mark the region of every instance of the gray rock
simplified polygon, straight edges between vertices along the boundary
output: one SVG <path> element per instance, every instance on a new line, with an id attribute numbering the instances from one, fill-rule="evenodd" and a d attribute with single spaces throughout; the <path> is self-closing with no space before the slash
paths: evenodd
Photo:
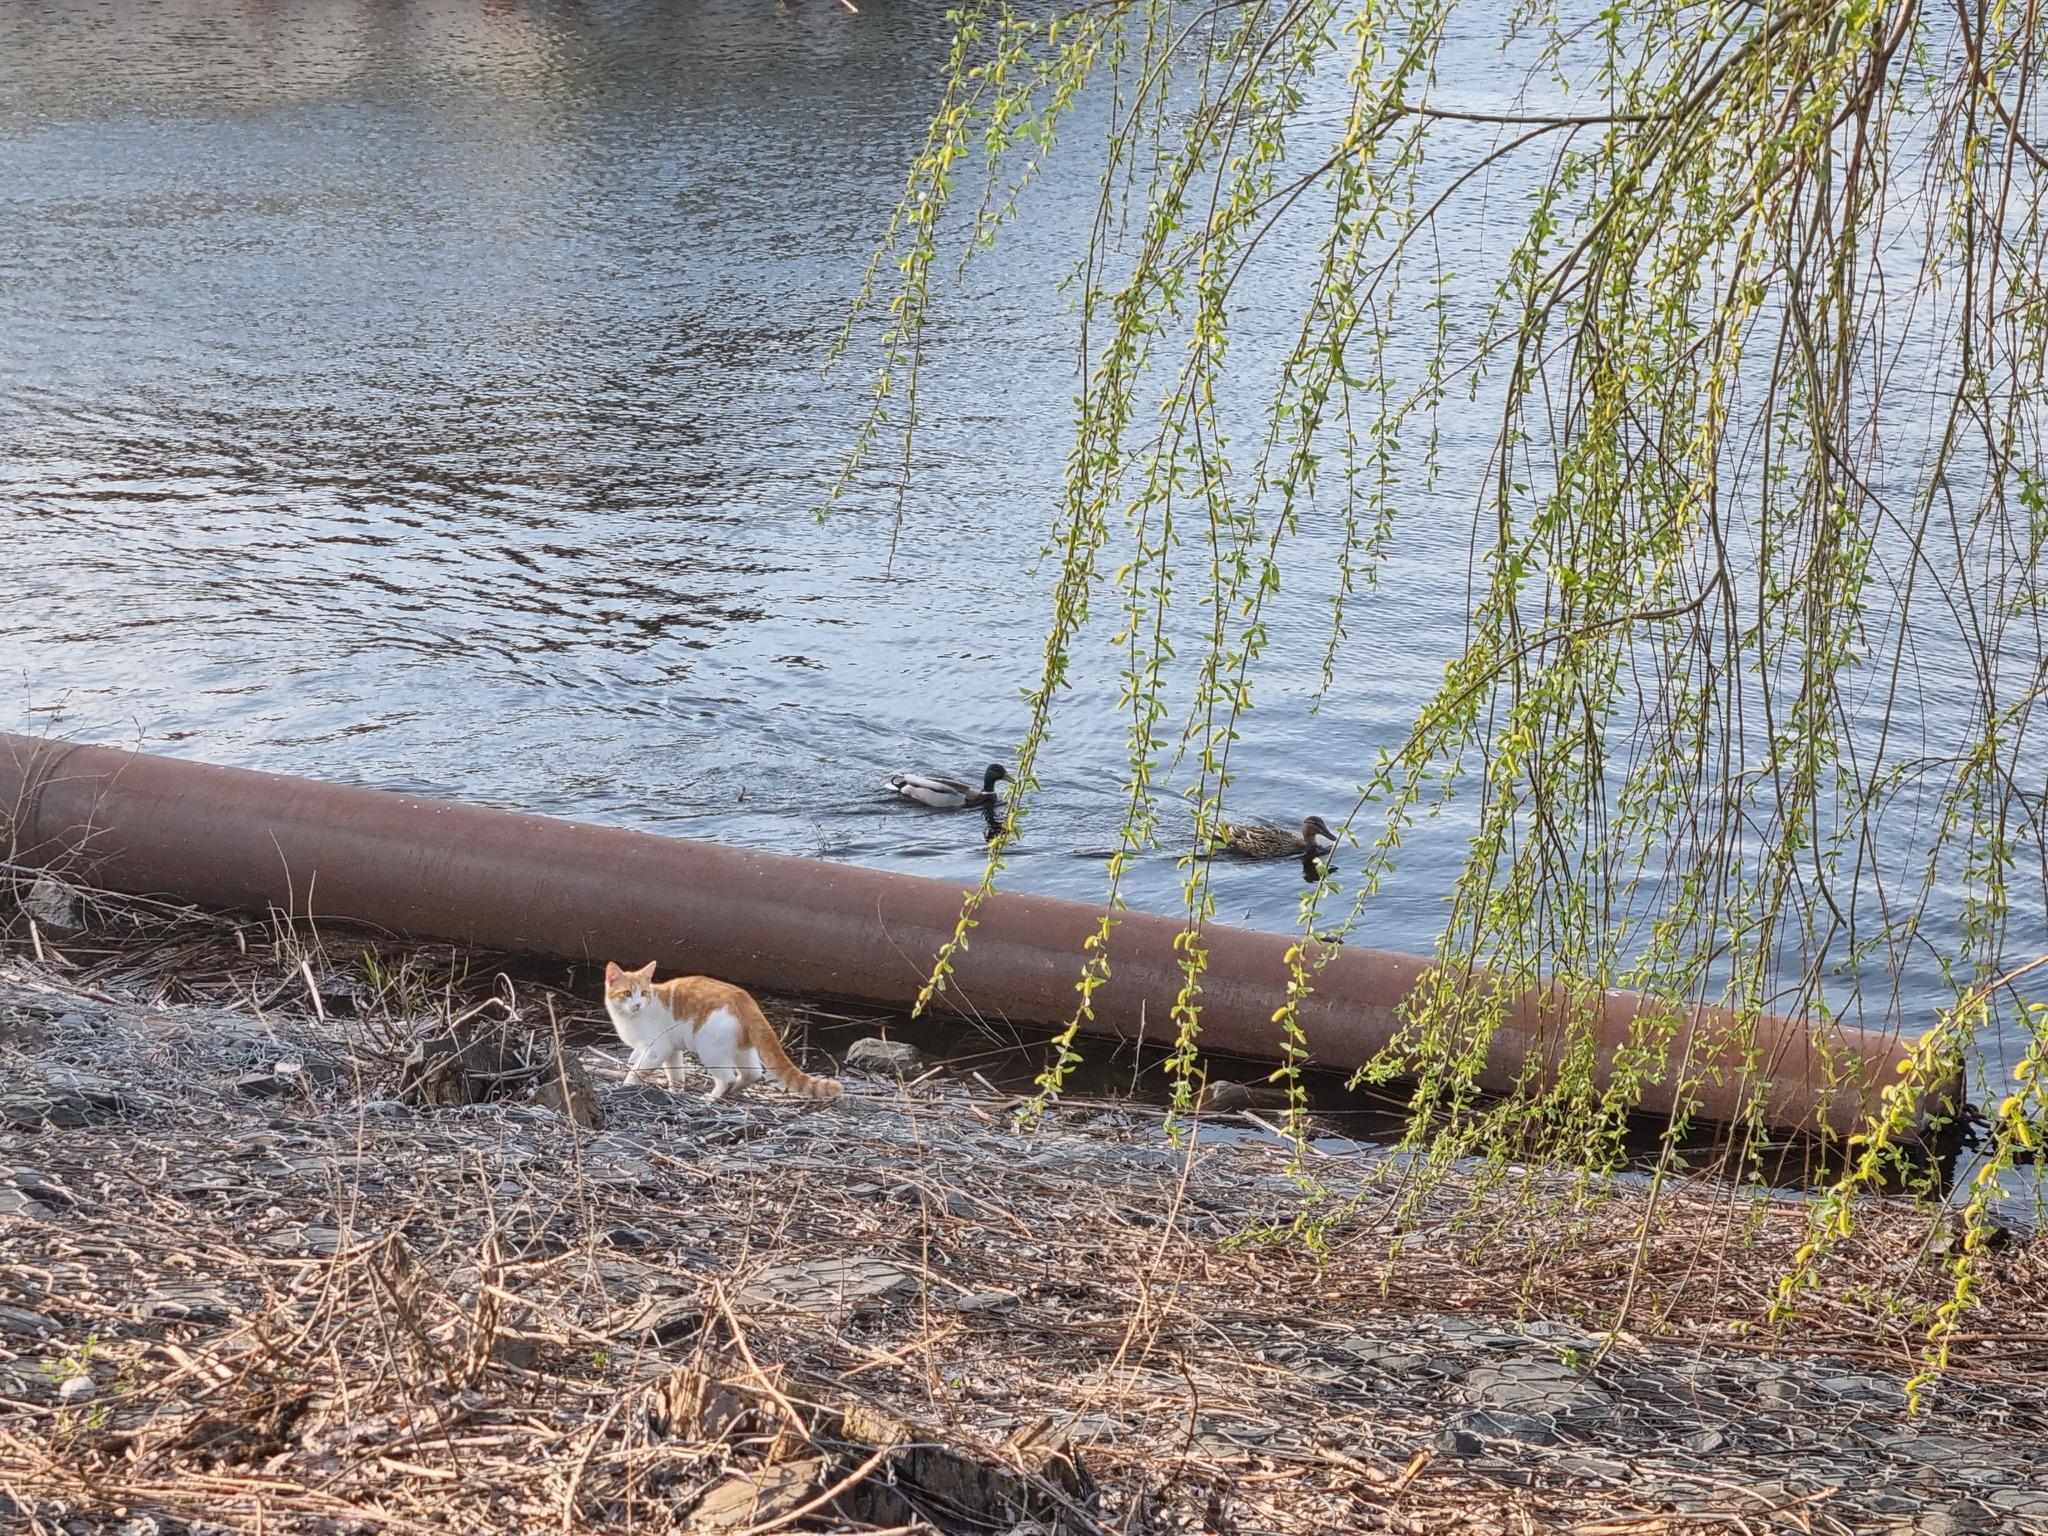
<path id="1" fill-rule="evenodd" d="M 585 1162 L 585 1178 L 593 1185 L 629 1190 L 656 1192 L 663 1186 L 657 1169 L 644 1159 L 622 1154 L 614 1154 L 601 1159 L 591 1158 Z"/>
<path id="2" fill-rule="evenodd" d="M 918 1047 L 907 1042 L 889 1040 L 878 1037 L 868 1037 L 856 1041 L 849 1047 L 843 1060 L 844 1070 L 866 1072 L 887 1076 L 909 1077 L 921 1072 L 925 1066 L 925 1059 Z"/>
<path id="3" fill-rule="evenodd" d="M 1975 1536 L 1995 1529 L 1992 1518 L 1980 1507 L 1964 1501 L 1957 1501 L 1952 1504 L 1921 1510 L 1915 1518 L 1913 1529 L 1922 1536 Z"/>
<path id="4" fill-rule="evenodd" d="M 0 1185 L 0 1216 L 15 1216 L 38 1220 L 47 1220 L 51 1215 L 51 1209 L 17 1187 Z"/>
<path id="5" fill-rule="evenodd" d="M 501 1334 L 492 1341 L 490 1352 L 491 1359 L 519 1370 L 533 1370 L 540 1358 L 539 1342 L 521 1334 Z"/>
<path id="6" fill-rule="evenodd" d="M 1020 1300 L 1015 1292 L 1003 1291 L 965 1292 L 953 1297 L 951 1304 L 956 1310 L 966 1312 L 994 1311 L 1014 1308 Z"/>
<path id="7" fill-rule="evenodd" d="M 1840 1400 L 1880 1405 L 1885 1407 L 1903 1409 L 1906 1399 L 1903 1386 L 1895 1381 L 1868 1375 L 1823 1377 L 1812 1384 L 1819 1391 Z"/>
<path id="8" fill-rule="evenodd" d="M 40 1314 L 27 1309 L 8 1305 L 0 1305 L 0 1334 L 37 1338 L 50 1336 L 57 1331 L 56 1325 Z"/>
<path id="9" fill-rule="evenodd" d="M 14 1006 L 0 1006 L 0 1043 L 12 1044 L 27 1050 L 34 1050 L 46 1044 L 48 1039 L 47 1028 L 52 1019 L 47 1011 L 30 1007 Z"/>
<path id="10" fill-rule="evenodd" d="M 64 1211 L 81 1203 L 80 1198 L 74 1192 L 53 1180 L 31 1169 L 17 1168 L 5 1186 L 0 1184 L 0 1195 L 10 1186 L 24 1196 L 48 1208 Z"/>
<path id="11" fill-rule="evenodd" d="M 1464 1341 L 1467 1345 L 1499 1351 L 1527 1351 L 1529 1340 L 1520 1334 L 1500 1332 L 1475 1332 L 1466 1336 Z"/>
<path id="12" fill-rule="evenodd" d="M 1731 1443 L 1730 1437 L 1720 1429 L 1704 1429 L 1687 1436 L 1680 1442 L 1687 1451 L 1703 1455 L 1716 1453 L 1727 1448 Z"/>
<path id="13" fill-rule="evenodd" d="M 1447 1455 L 1463 1458 L 1481 1455 L 1485 1449 L 1483 1440 L 1469 1431 L 1447 1424 L 1439 1432 L 1435 1443 L 1437 1449 Z"/>
<path id="14" fill-rule="evenodd" d="M 771 1266 L 757 1275 L 745 1294 L 756 1301 L 769 1300 L 812 1315 L 841 1318 L 873 1312 L 916 1295 L 922 1286 L 916 1274 L 891 1261 L 877 1257 L 852 1256 L 828 1258 Z"/>
<path id="15" fill-rule="evenodd" d="M 49 874 L 38 874 L 21 898 L 21 909 L 44 929 L 62 932 L 73 932 L 83 929 L 82 904 L 78 895 L 70 886 Z"/>
<path id="16" fill-rule="evenodd" d="M 195 1289 L 177 1289 L 146 1298 L 140 1305 L 140 1312 L 146 1317 L 201 1326 L 222 1326 L 232 1321 L 225 1297 L 218 1294 Z"/>
<path id="17" fill-rule="evenodd" d="M 59 1097 L 80 1100 L 92 1109 L 109 1113 L 118 1113 L 128 1108 L 134 1090 L 113 1079 L 72 1067 L 55 1066 L 45 1069 L 44 1076 L 51 1091 Z"/>
<path id="18" fill-rule="evenodd" d="M 1526 1445 L 1544 1446 L 1557 1443 L 1556 1429 L 1550 1421 L 1527 1414 L 1494 1410 L 1475 1410 L 1457 1414 L 1447 1421 L 1439 1437 L 1439 1444 L 1454 1454 L 1468 1455 L 1474 1452 L 1454 1449 L 1454 1445 L 1470 1439 L 1480 1442 L 1503 1441 Z"/>
<path id="19" fill-rule="evenodd" d="M 1979 1454 L 1981 1448 L 1971 1441 L 1956 1436 L 1913 1433 L 1885 1437 L 1879 1443 L 1890 1452 L 1926 1465 L 1941 1465 Z"/>
<path id="20" fill-rule="evenodd" d="M 2021 1484 L 2024 1480 L 2021 1474 L 2009 1467 L 1979 1463 L 1974 1465 L 1958 1465 L 1952 1475 L 1959 1481 L 1984 1489 L 2002 1489 Z"/>
<path id="21" fill-rule="evenodd" d="M 1553 1349 L 1585 1355 L 1597 1354 L 1601 1347 L 1600 1341 L 1581 1331 L 1568 1326 L 1538 1320 L 1524 1324 L 1523 1332 L 1527 1337 L 1537 1340 Z"/>
<path id="22" fill-rule="evenodd" d="M 682 1104 L 677 1095 L 647 1081 L 605 1087 L 600 1096 L 608 1110 L 614 1113 L 651 1112 L 664 1113 L 675 1111 Z"/>
<path id="23" fill-rule="evenodd" d="M 245 1072 L 238 1076 L 233 1085 L 236 1092 L 244 1097 L 264 1099 L 283 1097 L 298 1090 L 299 1084 L 292 1078 L 273 1071 L 265 1072 Z"/>
<path id="24" fill-rule="evenodd" d="M 1545 1414 L 1560 1418 L 1584 1418 L 1605 1414 L 1611 1403 L 1606 1393 L 1584 1381 L 1566 1365 L 1553 1360 L 1524 1360 L 1480 1365 L 1467 1373 L 1464 1384 L 1466 1397 L 1476 1408 L 1501 1410 L 1513 1414 Z"/>
<path id="25" fill-rule="evenodd" d="M 2024 1488 L 2006 1488 L 1989 1494 L 1986 1501 L 1992 1509 L 2036 1522 L 2048 1523 L 2048 1491 Z"/>
<path id="26" fill-rule="evenodd" d="M 48 1376 L 39 1367 L 39 1362 L 18 1360 L 0 1365 L 0 1398 L 11 1399 L 15 1402 L 39 1403 L 47 1400 L 51 1394 L 52 1384 Z M 5 1516 L 9 1508 L 7 1496 L 0 1492 L 0 1516 Z M 0 1529 L 13 1529 L 0 1522 Z"/>
<path id="27" fill-rule="evenodd" d="M 324 1057 L 310 1055 L 280 1059 L 273 1068 L 277 1076 L 319 1089 L 334 1087 L 344 1079 L 345 1071 L 340 1065 Z"/>
<path id="28" fill-rule="evenodd" d="M 1342 1352 L 1378 1370 L 1400 1377 L 1412 1377 L 1444 1374 L 1428 1354 L 1416 1349 L 1378 1340 L 1367 1339 L 1348 1342 L 1337 1346 Z"/>
<path id="29" fill-rule="evenodd" d="M 1463 1342 L 1475 1334 L 1493 1331 L 1486 1323 L 1467 1317 L 1452 1315 L 1438 1315 L 1422 1319 L 1425 1325 L 1433 1328 L 1446 1339 L 1456 1342 Z"/>
<path id="30" fill-rule="evenodd" d="M 1744 1514 L 1767 1514 L 1797 1506 L 1819 1491 L 1818 1487 L 1802 1482 L 1774 1479 L 1752 1483 L 1747 1488 L 1734 1492 L 1731 1500 L 1734 1510 Z"/>
<path id="31" fill-rule="evenodd" d="M 84 1128 L 92 1124 L 99 1114 L 87 1100 L 76 1096 L 29 1092 L 0 1097 L 0 1125 L 25 1130 Z"/>
<path id="32" fill-rule="evenodd" d="M 310 1225 L 303 1227 L 291 1227 L 268 1235 L 261 1240 L 265 1246 L 275 1251 L 288 1254 L 308 1253 L 329 1258 L 339 1251 L 342 1244 L 342 1234 L 334 1228 Z"/>

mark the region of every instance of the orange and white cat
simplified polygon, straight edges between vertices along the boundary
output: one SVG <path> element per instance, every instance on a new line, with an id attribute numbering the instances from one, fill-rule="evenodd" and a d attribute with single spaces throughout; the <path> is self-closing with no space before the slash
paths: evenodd
<path id="1" fill-rule="evenodd" d="M 681 1086 L 681 1053 L 692 1051 L 716 1081 L 710 1099 L 721 1099 L 735 1086 L 743 1088 L 767 1075 L 795 1093 L 818 1099 L 836 1099 L 845 1092 L 840 1081 L 808 1075 L 793 1063 L 753 998 L 740 987 L 706 976 L 686 976 L 655 983 L 653 961 L 633 972 L 609 962 L 606 969 L 606 1009 L 618 1035 L 631 1050 L 625 1080 L 629 1084 L 640 1073 L 660 1068 L 670 1088 Z"/>

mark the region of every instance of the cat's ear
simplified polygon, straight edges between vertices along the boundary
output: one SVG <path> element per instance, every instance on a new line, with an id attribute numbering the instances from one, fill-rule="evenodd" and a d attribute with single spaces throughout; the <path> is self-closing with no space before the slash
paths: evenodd
<path id="1" fill-rule="evenodd" d="M 651 960 L 647 964 L 634 974 L 651 982 L 656 968 L 656 962 Z"/>
<path id="2" fill-rule="evenodd" d="M 621 969 L 616 962 L 608 962 L 605 969 L 605 978 L 607 986 L 615 985 L 622 974 Z"/>

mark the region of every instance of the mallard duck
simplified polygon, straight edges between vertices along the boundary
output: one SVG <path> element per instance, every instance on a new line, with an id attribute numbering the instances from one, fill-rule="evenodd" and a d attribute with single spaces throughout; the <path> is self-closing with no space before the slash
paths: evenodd
<path id="1" fill-rule="evenodd" d="M 1318 851 L 1318 840 L 1325 841 L 1334 849 L 1339 840 L 1320 817 L 1311 815 L 1303 821 L 1299 835 L 1267 823 L 1243 823 L 1222 826 L 1217 848 L 1246 858 L 1263 859 L 1307 856 Z"/>
<path id="2" fill-rule="evenodd" d="M 885 788 L 912 802 L 938 809 L 955 809 L 974 806 L 987 807 L 996 803 L 996 783 L 1010 779 L 1001 764 L 990 764 L 985 772 L 982 789 L 976 792 L 969 783 L 942 776 L 923 774 L 895 774 L 886 781 Z"/>

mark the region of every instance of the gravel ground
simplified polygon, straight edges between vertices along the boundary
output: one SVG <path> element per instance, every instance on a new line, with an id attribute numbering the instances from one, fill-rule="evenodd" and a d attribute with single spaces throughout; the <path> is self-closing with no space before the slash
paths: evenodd
<path id="1" fill-rule="evenodd" d="M 1026 1133 L 973 1081 L 848 1075 L 849 1099 L 822 1109 L 761 1088 L 736 1105 L 619 1081 L 618 1048 L 582 1050 L 604 1125 L 584 1128 L 528 1102 L 433 1107 L 399 1100 L 403 1049 L 463 1008 L 454 992 L 403 1017 L 356 971 L 237 1002 L 171 1002 L 24 957 L 0 965 L 0 1527 L 39 1532 L 701 1531 L 1194 1532 L 2048 1531 L 2048 1266 L 2031 1240 L 1999 1251 L 1951 1372 L 1910 1415 L 1905 1392 L 1927 1306 L 1943 1292 L 1931 1215 L 1904 1202 L 1873 1204 L 1832 1279 L 1790 1328 L 1764 1327 L 1765 1297 L 1807 1230 L 1801 1201 L 1702 1182 L 1650 1191 L 1640 1182 L 1462 1174 L 1422 1195 L 1402 1160 L 1380 1153 L 1319 1159 L 1329 1217 L 1320 1245 L 1274 1237 L 1303 1207 L 1282 1146 L 1246 1136 L 1171 1146 L 1143 1106 L 1074 1102 Z M 801 1008 L 770 1010 L 800 1044 Z"/>

